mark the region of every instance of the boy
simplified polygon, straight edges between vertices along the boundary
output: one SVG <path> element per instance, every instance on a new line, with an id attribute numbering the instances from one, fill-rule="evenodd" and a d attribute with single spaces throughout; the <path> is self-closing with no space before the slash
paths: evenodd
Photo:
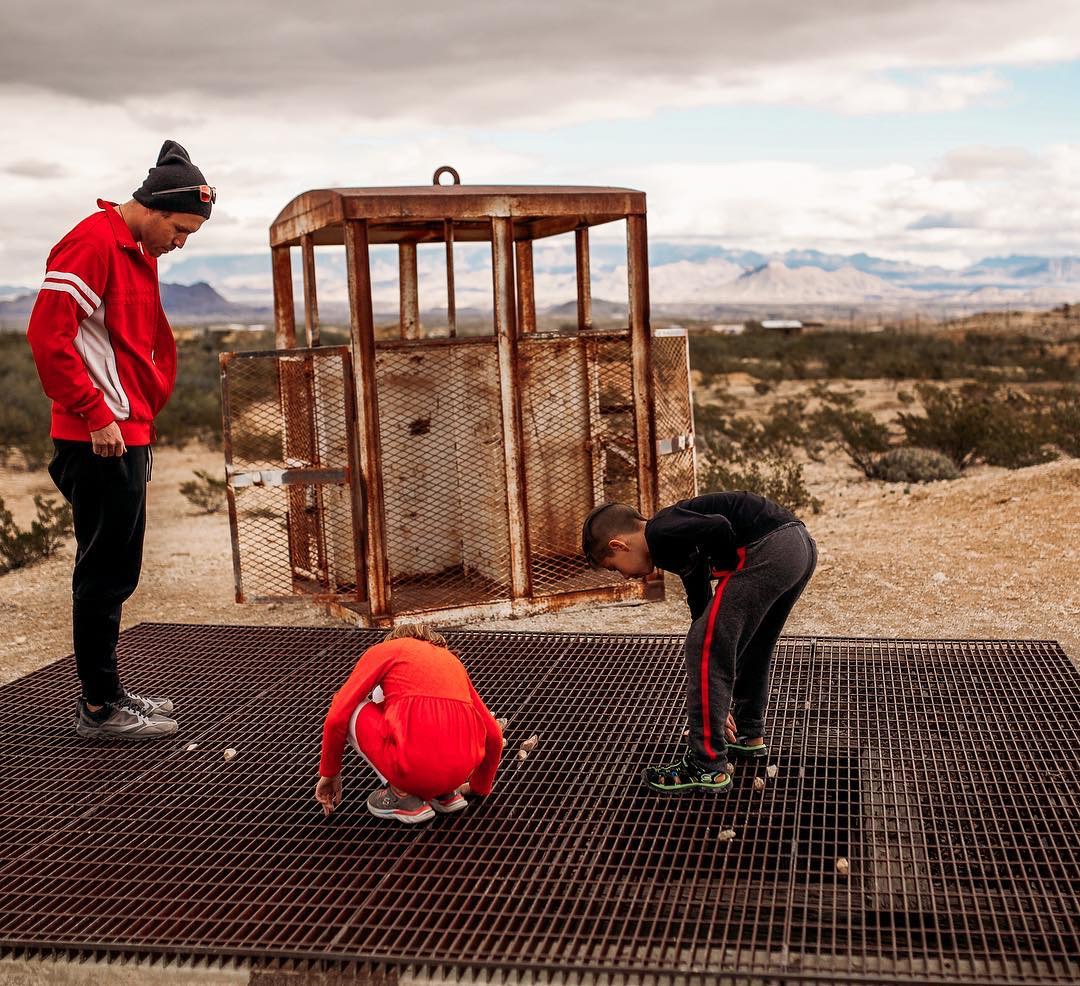
<path id="1" fill-rule="evenodd" d="M 742 491 L 705 494 L 660 510 L 648 521 L 633 507 L 616 503 L 603 504 L 590 512 L 583 525 L 582 550 L 591 566 L 618 572 L 626 578 L 645 576 L 657 567 L 681 576 L 693 621 L 686 639 L 689 744 L 685 755 L 674 763 L 644 769 L 648 786 L 666 793 L 696 788 L 719 792 L 730 788 L 731 778 L 725 769 L 728 752 L 746 759 L 764 759 L 768 753 L 763 736 L 771 655 L 784 623 L 813 573 L 817 559 L 816 545 L 801 522 L 790 512 L 760 495 Z"/>

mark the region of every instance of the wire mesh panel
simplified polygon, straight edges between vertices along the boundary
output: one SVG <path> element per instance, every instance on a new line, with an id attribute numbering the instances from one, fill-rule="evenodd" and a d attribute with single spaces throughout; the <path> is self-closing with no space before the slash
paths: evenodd
<path id="1" fill-rule="evenodd" d="M 693 408 L 691 398 L 688 338 L 684 329 L 662 329 L 654 333 L 652 345 L 655 412 L 655 433 L 657 445 L 657 482 L 659 506 L 666 506 L 696 494 Z"/>
<path id="2" fill-rule="evenodd" d="M 681 637 L 574 634 L 452 633 L 449 638 L 493 713 L 508 717 L 507 748 L 492 797 L 471 800 L 466 812 L 414 827 L 373 819 L 363 803 L 376 778 L 358 758 L 346 758 L 343 805 L 327 820 L 312 800 L 322 720 L 332 695 L 379 632 L 338 629 L 143 625 L 123 633 L 119 650 L 126 682 L 150 684 L 181 700 L 179 737 L 148 745 L 103 746 L 77 739 L 71 723 L 76 690 L 67 660 L 0 688 L 0 948 L 97 949 L 113 954 L 241 955 L 263 964 L 285 959 L 650 975 L 657 981 L 1066 984 L 1080 981 L 1080 815 L 1075 790 L 1080 758 L 1080 675 L 1058 645 L 1036 641 L 780 640 L 774 659 L 768 722 L 771 766 L 739 765 L 729 794 L 660 795 L 641 786 L 640 768 L 679 755 L 685 723 L 685 669 Z M 514 753 L 531 734 L 540 744 L 522 761 Z M 1017 735 L 1039 756 L 1014 757 Z"/>
<path id="3" fill-rule="evenodd" d="M 592 572 L 581 557 L 581 523 L 596 501 L 598 490 L 603 495 L 607 462 L 601 408 L 611 406 L 615 400 L 609 393 L 607 406 L 601 404 L 601 388 L 591 386 L 599 371 L 592 358 L 594 352 L 581 337 L 549 338 L 524 338 L 519 345 L 523 446 L 532 590 L 538 595 L 611 585 L 615 580 L 610 573 Z M 618 402 L 627 398 L 620 392 Z"/>
<path id="4" fill-rule="evenodd" d="M 350 356 L 346 347 L 222 355 L 223 412 L 227 478 L 238 599 L 290 597 L 298 593 L 363 599 L 362 572 L 358 564 L 356 491 L 351 487 L 355 474 L 355 423 Z"/>
<path id="5" fill-rule="evenodd" d="M 391 609 L 395 614 L 432 610 L 506 598 L 510 596 L 510 563 L 507 495 L 500 409 L 498 358 L 493 339 L 438 346 L 380 347 L 376 360 L 387 554 L 391 581 Z"/>

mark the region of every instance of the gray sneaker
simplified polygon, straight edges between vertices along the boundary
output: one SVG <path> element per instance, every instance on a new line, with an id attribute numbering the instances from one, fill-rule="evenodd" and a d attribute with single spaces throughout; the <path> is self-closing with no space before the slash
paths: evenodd
<path id="1" fill-rule="evenodd" d="M 155 715 L 169 717 L 174 710 L 174 703 L 166 698 L 145 697 L 132 692 L 122 687 L 122 696 L 126 699 L 128 704 L 133 705 L 144 715 L 151 717 Z"/>
<path id="2" fill-rule="evenodd" d="M 84 738 L 100 738 L 153 739 L 170 737 L 178 731 L 178 722 L 163 716 L 146 716 L 136 706 L 122 698 L 116 702 L 107 704 L 109 715 L 101 721 L 90 715 L 83 698 L 79 700 L 76 724 L 75 728 L 78 735 Z"/>
<path id="3" fill-rule="evenodd" d="M 368 810 L 377 817 L 394 819 L 409 824 L 424 822 L 434 817 L 435 812 L 429 803 L 413 796 L 399 798 L 387 787 L 374 791 L 367 799 Z"/>

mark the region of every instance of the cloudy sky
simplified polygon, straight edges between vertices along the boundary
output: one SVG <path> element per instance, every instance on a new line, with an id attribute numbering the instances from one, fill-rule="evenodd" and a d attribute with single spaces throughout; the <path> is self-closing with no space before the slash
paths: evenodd
<path id="1" fill-rule="evenodd" d="M 0 284 L 37 284 L 49 246 L 103 197 L 124 200 L 141 181 L 164 137 L 180 140 L 220 193 L 214 217 L 184 251 L 231 255 L 265 250 L 267 226 L 288 199 L 310 187 L 426 183 L 437 164 L 453 163 L 468 183 L 621 184 L 648 192 L 651 237 L 695 238 L 764 251 L 811 247 L 959 266 L 990 254 L 1080 254 L 1080 4 L 1073 0 L 758 0 L 754 4 L 698 0 L 632 5 L 619 0 L 382 3 L 275 0 L 229 4 L 192 0 L 177 7 L 115 0 L 47 10 L 29 0 L 4 0 L 0 22 Z"/>

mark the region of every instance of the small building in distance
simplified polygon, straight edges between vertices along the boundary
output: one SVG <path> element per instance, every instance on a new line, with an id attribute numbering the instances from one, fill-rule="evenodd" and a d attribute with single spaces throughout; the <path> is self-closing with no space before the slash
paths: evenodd
<path id="1" fill-rule="evenodd" d="M 716 323 L 710 326 L 710 331 L 715 334 L 732 335 L 737 335 L 742 334 L 745 330 L 745 324 L 741 322 L 735 323 Z"/>
<path id="2" fill-rule="evenodd" d="M 753 322 L 747 323 L 747 328 L 759 329 L 764 331 L 781 332 L 786 335 L 798 334 L 803 331 L 804 326 L 802 321 L 793 319 L 766 319 L 759 322 Z"/>

